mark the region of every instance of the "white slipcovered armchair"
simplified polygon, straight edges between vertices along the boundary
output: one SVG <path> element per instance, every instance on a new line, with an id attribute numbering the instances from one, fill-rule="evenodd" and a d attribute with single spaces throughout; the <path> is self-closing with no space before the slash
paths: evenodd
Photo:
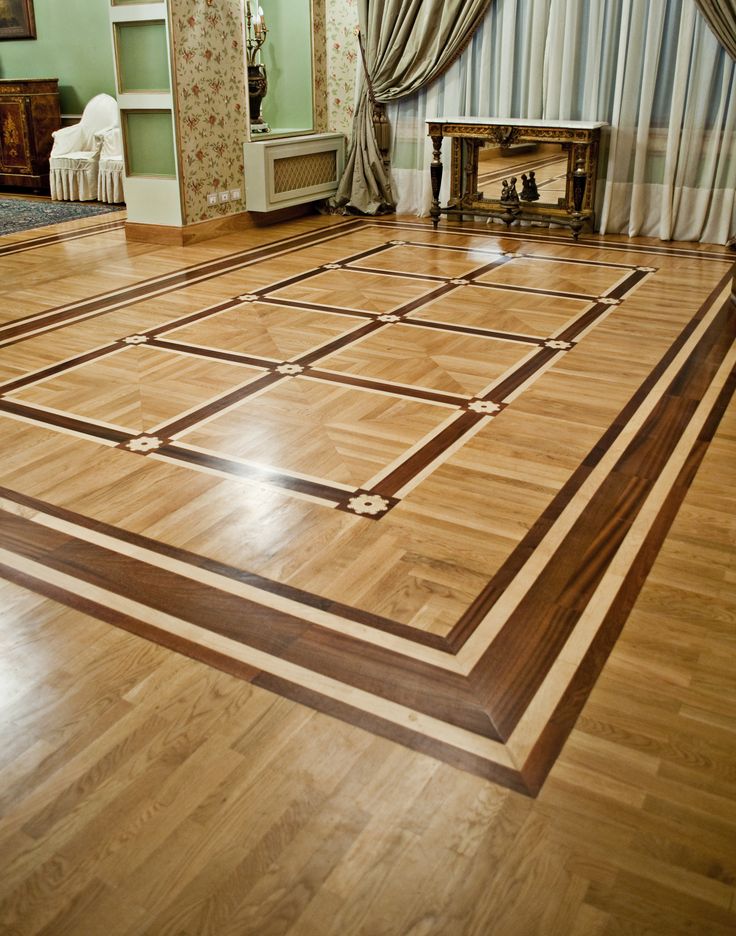
<path id="1" fill-rule="evenodd" d="M 108 94 L 99 94 L 89 101 L 84 110 L 80 123 L 53 132 L 54 141 L 50 157 L 50 186 L 52 200 L 84 201 L 98 199 L 98 178 L 100 154 L 103 145 L 104 133 L 119 126 L 119 114 L 117 102 Z"/>

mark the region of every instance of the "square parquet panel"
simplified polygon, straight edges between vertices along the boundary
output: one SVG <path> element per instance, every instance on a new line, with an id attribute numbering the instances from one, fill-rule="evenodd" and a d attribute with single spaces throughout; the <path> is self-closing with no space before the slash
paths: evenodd
<path id="1" fill-rule="evenodd" d="M 446 324 L 497 332 L 525 335 L 544 336 L 553 335 L 566 324 L 589 308 L 589 300 L 558 297 L 524 291 L 513 291 L 468 285 L 462 291 L 461 297 L 456 293 L 449 293 L 425 304 L 407 316 L 409 320 L 440 322 Z"/>
<path id="2" fill-rule="evenodd" d="M 297 375 L 277 383 L 256 396 L 228 409 L 222 414 L 179 434 L 189 445 L 274 468 L 345 485 L 351 490 L 365 486 L 377 472 L 393 462 L 424 438 L 430 436 L 447 418 L 447 407 L 415 399 L 407 399 L 301 375 Z"/>
<path id="3" fill-rule="evenodd" d="M 93 359 L 74 368 L 69 368 L 9 394 L 7 398 L 95 422 L 116 426 L 133 434 L 154 430 L 156 426 L 203 404 L 210 398 L 247 384 L 263 372 L 253 367 L 176 353 L 142 344 L 134 344 Z"/>
<path id="4" fill-rule="evenodd" d="M 390 313 L 412 300 L 426 295 L 432 290 L 432 280 L 401 278 L 393 276 L 367 273 L 356 273 L 347 269 L 330 269 L 317 272 L 309 278 L 298 278 L 296 282 L 275 289 L 268 294 L 270 299 L 291 300 L 300 303 L 314 304 L 323 307 L 348 310 L 357 310 L 373 313 Z"/>
<path id="5" fill-rule="evenodd" d="M 350 265 L 368 267 L 373 269 L 405 273 L 409 271 L 426 276 L 449 278 L 461 278 L 479 266 L 488 256 L 482 252 L 470 250 L 460 252 L 435 245 L 410 244 L 406 242 L 395 242 L 379 253 L 353 261 Z"/>
<path id="6" fill-rule="evenodd" d="M 559 235 L 493 231 L 485 226 L 444 225 L 436 232 L 423 222 L 325 218 L 289 224 L 260 244 L 254 235 L 232 235 L 187 262 L 186 250 L 143 264 L 141 278 L 92 288 L 93 269 L 55 306 L 40 296 L 28 315 L 20 307 L 0 327 L 0 571 L 14 580 L 267 687 L 531 795 L 539 789 L 622 626 L 732 391 L 734 305 L 730 298 L 733 258 L 722 250 Z M 46 249 L 29 239 L 25 251 Z"/>
<path id="7" fill-rule="evenodd" d="M 520 257 L 513 262 L 478 276 L 478 281 L 487 283 L 539 288 L 548 292 L 555 291 L 572 294 L 604 295 L 622 280 L 628 271 L 620 268 L 595 264 L 582 265 L 562 260 L 550 260 Z"/>
<path id="8" fill-rule="evenodd" d="M 388 324 L 380 330 L 322 360 L 321 366 L 328 370 L 371 378 L 384 383 L 417 387 L 467 397 L 482 394 L 492 381 L 528 356 L 530 351 L 528 344 L 491 337 L 455 333 L 397 322 Z"/>
<path id="9" fill-rule="evenodd" d="M 270 305 L 264 302 L 244 303 L 175 329 L 167 333 L 168 340 L 187 346 L 195 346 L 261 357 L 272 361 L 283 362 L 317 348 L 356 327 L 356 319 L 342 315 L 334 315 L 302 309 Z"/>

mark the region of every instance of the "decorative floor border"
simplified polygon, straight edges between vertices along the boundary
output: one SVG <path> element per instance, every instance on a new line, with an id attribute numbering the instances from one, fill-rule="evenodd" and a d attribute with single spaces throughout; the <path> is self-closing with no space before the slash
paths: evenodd
<path id="1" fill-rule="evenodd" d="M 15 233 L 25 233 L 21 231 L 0 236 L 0 258 L 10 255 L 82 238 L 97 234 L 124 229 L 125 219 L 109 222 L 104 222 L 70 231 L 53 234 L 41 235 L 9 243 L 3 243 L 3 238 L 15 236 Z M 72 223 L 74 222 L 56 222 L 56 224 Z"/>
<path id="2" fill-rule="evenodd" d="M 294 590 L 102 524 L 7 490 L 0 491 L 2 528 L 1 571 L 7 578 L 288 696 L 530 795 L 539 789 L 621 629 L 735 388 L 736 306 L 730 298 L 730 269 L 577 471 L 445 640 L 409 632 L 410 628 Z M 135 599 L 128 594 L 131 580 L 137 583 Z M 542 543 L 547 560 L 537 560 Z"/>
<path id="3" fill-rule="evenodd" d="M 575 243 L 582 247 L 666 256 L 696 257 L 706 262 L 721 262 L 734 263 L 734 251 L 724 247 L 716 252 L 711 244 L 704 250 L 695 248 L 667 246 L 663 243 L 650 245 L 632 243 L 622 238 L 619 242 L 609 239 L 617 235 L 581 235 Z M 555 228 L 528 227 L 508 228 L 501 222 L 492 224 L 490 220 L 486 222 L 486 229 L 480 233 L 477 228 L 464 227 L 463 222 L 452 219 L 441 221 L 437 231 L 442 234 L 461 236 L 476 236 L 483 234 L 503 239 L 519 240 L 537 243 L 551 243 L 571 247 L 569 234 L 556 235 L 550 232 Z M 375 218 L 371 223 L 380 226 L 389 226 L 412 230 L 427 231 L 427 224 L 419 219 L 415 221 L 405 220 L 398 222 L 387 219 Z"/>

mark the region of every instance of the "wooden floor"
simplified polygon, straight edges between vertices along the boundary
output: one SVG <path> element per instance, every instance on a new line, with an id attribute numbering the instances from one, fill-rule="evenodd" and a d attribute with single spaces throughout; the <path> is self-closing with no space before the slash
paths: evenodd
<path id="1" fill-rule="evenodd" d="M 313 219 L 183 249 L 125 245 L 119 225 L 85 225 L 0 240 L 2 505 L 2 754 L 0 758 L 0 933 L 481 935 L 730 934 L 736 930 L 736 765 L 734 717 L 736 415 L 727 408 L 733 327 L 728 254 L 680 245 L 498 233 L 484 225 L 430 230 L 422 224 Z"/>

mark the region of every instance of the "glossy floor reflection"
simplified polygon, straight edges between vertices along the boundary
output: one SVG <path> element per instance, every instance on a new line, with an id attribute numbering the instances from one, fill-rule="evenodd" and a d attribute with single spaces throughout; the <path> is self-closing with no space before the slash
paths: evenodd
<path id="1" fill-rule="evenodd" d="M 544 781 L 615 638 L 703 452 L 695 442 L 712 434 L 724 405 L 734 316 L 729 297 L 732 260 L 724 251 L 588 239 L 576 244 L 559 234 L 492 233 L 485 227 L 444 224 L 437 233 L 421 222 L 316 219 L 290 225 L 263 243 L 240 234 L 196 253 L 180 252 L 153 275 L 79 294 L 79 281 L 60 281 L 55 303 L 0 326 L 0 419 L 7 452 L 0 490 L 11 568 L 39 588 L 164 643 L 490 779 L 534 795 Z"/>

